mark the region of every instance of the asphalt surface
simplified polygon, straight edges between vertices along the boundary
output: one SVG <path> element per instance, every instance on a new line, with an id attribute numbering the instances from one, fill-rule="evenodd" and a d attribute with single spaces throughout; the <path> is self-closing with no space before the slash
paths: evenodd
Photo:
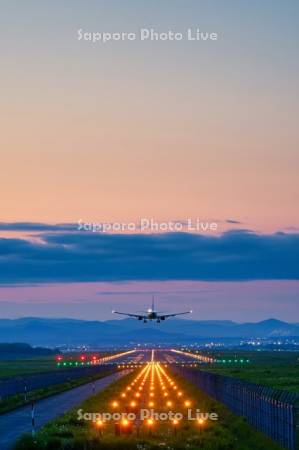
<path id="1" fill-rule="evenodd" d="M 130 371 L 124 370 L 95 381 L 80 386 L 50 397 L 38 401 L 35 406 L 35 429 L 38 430 L 48 422 L 63 414 L 94 394 L 101 391 L 113 382 L 119 379 Z M 28 405 L 2 415 L 0 415 L 0 450 L 6 450 L 11 449 L 19 437 L 25 433 L 31 433 L 31 405 Z"/>

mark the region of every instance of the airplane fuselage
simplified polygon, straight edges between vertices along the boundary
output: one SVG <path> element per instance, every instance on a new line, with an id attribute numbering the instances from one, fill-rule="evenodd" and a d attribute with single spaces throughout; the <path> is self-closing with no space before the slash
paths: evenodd
<path id="1" fill-rule="evenodd" d="M 148 312 L 148 318 L 149 320 L 153 320 L 157 319 L 157 313 L 154 311 L 150 311 L 152 312 Z"/>
<path id="2" fill-rule="evenodd" d="M 155 320 L 158 323 L 165 320 L 170 317 L 174 317 L 179 315 L 191 313 L 193 311 L 188 311 L 169 314 L 165 314 L 157 311 L 155 311 L 154 306 L 154 299 L 152 302 L 152 307 L 148 309 L 145 313 L 146 314 L 140 314 L 128 313 L 117 311 L 111 311 L 117 314 L 125 315 L 131 317 L 137 318 L 139 321 L 143 321 L 145 324 L 148 320 L 149 321 Z"/>
<path id="3" fill-rule="evenodd" d="M 148 319 L 149 321 L 153 320 L 157 320 L 155 321 L 159 322 L 162 320 L 165 320 L 165 317 L 158 314 L 160 313 L 157 312 L 152 310 L 148 310 L 146 316 L 142 316 L 138 317 L 138 320 L 143 320 L 145 323 Z"/>

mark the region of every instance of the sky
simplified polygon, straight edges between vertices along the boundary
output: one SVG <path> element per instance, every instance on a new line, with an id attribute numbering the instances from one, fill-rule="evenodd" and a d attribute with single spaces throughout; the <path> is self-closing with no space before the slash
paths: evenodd
<path id="1" fill-rule="evenodd" d="M 145 309 L 154 291 L 162 308 L 170 311 L 182 307 L 194 308 L 194 319 L 262 320 L 271 316 L 295 322 L 298 311 L 298 158 L 298 37 L 299 5 L 295 0 L 234 1 L 170 0 L 75 1 L 30 1 L 23 3 L 11 0 L 2 2 L 1 19 L 1 136 L 0 297 L 1 317 L 40 316 L 108 319 L 112 308 Z M 152 28 L 158 32 L 178 31 L 184 35 L 183 41 L 112 41 L 107 43 L 78 40 L 78 29 L 88 32 L 138 32 L 142 28 Z M 110 234 L 77 229 L 79 223 L 140 223 L 141 218 L 150 218 L 159 223 L 173 221 L 184 224 L 183 232 L 146 233 L 140 229 Z M 217 33 L 217 41 L 188 41 L 185 37 L 188 29 Z M 188 219 L 217 224 L 217 231 L 185 229 Z"/>

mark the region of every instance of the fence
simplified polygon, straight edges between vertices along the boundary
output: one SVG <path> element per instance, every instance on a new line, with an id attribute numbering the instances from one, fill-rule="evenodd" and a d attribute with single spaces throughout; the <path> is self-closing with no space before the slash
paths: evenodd
<path id="1" fill-rule="evenodd" d="M 95 375 L 102 372 L 109 370 L 109 365 L 100 365 L 102 366 L 81 367 L 51 371 L 39 374 L 33 374 L 15 377 L 7 379 L 0 379 L 0 399 L 13 395 L 24 393 L 24 394 L 37 389 L 48 387 L 48 386 L 62 383 L 82 377 Z M 110 370 L 116 370 L 116 366 L 112 369 L 113 365 Z"/>
<path id="2" fill-rule="evenodd" d="M 296 426 L 297 410 L 296 406 L 299 399 L 299 394 L 297 393 L 274 389 L 264 386 L 247 382 L 230 377 L 190 368 L 176 366 L 175 370 L 210 396 L 228 406 L 232 412 L 238 415 L 246 417 L 247 421 L 259 431 L 263 432 L 284 447 L 291 450 L 296 450 Z"/>

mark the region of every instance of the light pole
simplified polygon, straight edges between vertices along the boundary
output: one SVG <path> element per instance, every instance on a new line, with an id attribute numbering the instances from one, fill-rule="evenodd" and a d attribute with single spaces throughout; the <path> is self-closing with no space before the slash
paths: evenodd
<path id="1" fill-rule="evenodd" d="M 153 435 L 152 434 L 152 428 L 154 424 L 154 423 L 153 419 L 148 419 L 147 424 L 149 428 L 149 436 Z"/>
<path id="2" fill-rule="evenodd" d="M 101 436 L 102 438 L 103 431 L 102 433 L 103 426 L 104 424 L 102 420 L 97 420 L 96 422 L 96 426 L 99 431 L 100 438 Z"/>
<path id="3" fill-rule="evenodd" d="M 203 418 L 199 418 L 198 420 L 199 432 L 201 435 L 203 424 L 204 426 L 204 420 Z"/>
<path id="4" fill-rule="evenodd" d="M 177 426 L 179 425 L 179 421 L 176 419 L 174 419 L 172 423 L 173 423 L 174 431 L 174 436 L 177 436 Z"/>

